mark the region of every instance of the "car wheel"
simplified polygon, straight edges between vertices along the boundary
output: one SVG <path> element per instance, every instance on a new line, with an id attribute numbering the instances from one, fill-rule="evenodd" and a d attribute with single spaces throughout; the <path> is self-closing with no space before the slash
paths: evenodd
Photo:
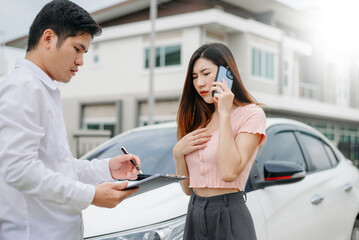
<path id="1" fill-rule="evenodd" d="M 357 219 L 356 218 L 352 232 L 351 239 L 352 240 L 359 240 L 359 220 Z"/>

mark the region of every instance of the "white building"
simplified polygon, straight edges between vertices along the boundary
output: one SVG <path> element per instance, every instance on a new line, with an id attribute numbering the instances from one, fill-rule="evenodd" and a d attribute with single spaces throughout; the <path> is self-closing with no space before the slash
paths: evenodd
<path id="1" fill-rule="evenodd" d="M 16 59 L 20 58 L 24 58 L 25 54 L 25 51 L 22 49 L 11 47 L 0 46 L 0 82 L 4 79 L 9 72 L 13 69 L 15 65 Z"/>
<path id="2" fill-rule="evenodd" d="M 245 85 L 255 98 L 269 108 L 268 115 L 292 118 L 308 123 L 317 128 L 335 143 L 354 160 L 359 160 L 359 98 L 356 93 L 359 87 L 358 72 L 359 68 L 358 59 L 351 56 L 334 57 L 322 49 L 307 36 L 307 30 L 311 21 L 304 14 L 273 0 L 158 0 L 158 17 L 155 24 L 156 34 L 156 68 L 154 72 L 155 110 L 155 122 L 175 120 L 189 59 L 194 51 L 201 45 L 208 42 L 221 42 L 226 44 L 233 52 Z M 148 119 L 147 101 L 149 85 L 148 52 L 150 41 L 149 0 L 129 0 L 93 13 L 93 17 L 103 26 L 103 35 L 94 39 L 85 58 L 85 64 L 69 84 L 60 85 L 62 94 L 65 119 L 74 153 L 76 145 L 73 136 L 80 129 L 88 129 L 111 130 L 113 135 L 146 123 Z M 25 47 L 26 37 L 6 43 L 9 45 Z"/>

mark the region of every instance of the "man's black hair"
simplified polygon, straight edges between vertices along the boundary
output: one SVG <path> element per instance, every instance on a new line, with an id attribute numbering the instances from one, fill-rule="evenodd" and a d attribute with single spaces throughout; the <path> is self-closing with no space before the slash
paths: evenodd
<path id="1" fill-rule="evenodd" d="M 41 10 L 37 15 L 32 24 L 30 28 L 28 42 L 27 52 L 35 49 L 41 36 L 46 29 L 50 29 L 54 31 L 58 38 L 57 47 L 60 47 L 63 42 L 69 37 L 76 36 L 77 34 L 88 33 L 92 36 L 96 36 L 100 35 L 102 31 L 101 28 L 94 20 L 86 10 L 74 3 L 68 0 L 53 0 L 44 6 Z"/>

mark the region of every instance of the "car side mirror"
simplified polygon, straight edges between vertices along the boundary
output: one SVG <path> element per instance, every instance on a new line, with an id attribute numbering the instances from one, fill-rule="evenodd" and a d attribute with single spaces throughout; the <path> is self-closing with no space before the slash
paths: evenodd
<path id="1" fill-rule="evenodd" d="M 269 161 L 264 164 L 264 182 L 260 183 L 260 187 L 263 188 L 267 186 L 282 184 L 292 183 L 297 182 L 305 178 L 306 174 L 306 172 L 302 167 L 295 163 L 282 161 Z"/>

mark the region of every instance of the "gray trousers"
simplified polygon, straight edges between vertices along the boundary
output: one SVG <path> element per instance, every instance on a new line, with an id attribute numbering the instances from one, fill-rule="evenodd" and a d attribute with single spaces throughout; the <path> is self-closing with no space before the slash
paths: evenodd
<path id="1" fill-rule="evenodd" d="M 188 208 L 183 240 L 256 240 L 255 229 L 251 215 L 246 205 L 246 194 L 242 192 L 233 193 L 211 197 L 201 197 L 196 195 L 192 192 Z"/>

